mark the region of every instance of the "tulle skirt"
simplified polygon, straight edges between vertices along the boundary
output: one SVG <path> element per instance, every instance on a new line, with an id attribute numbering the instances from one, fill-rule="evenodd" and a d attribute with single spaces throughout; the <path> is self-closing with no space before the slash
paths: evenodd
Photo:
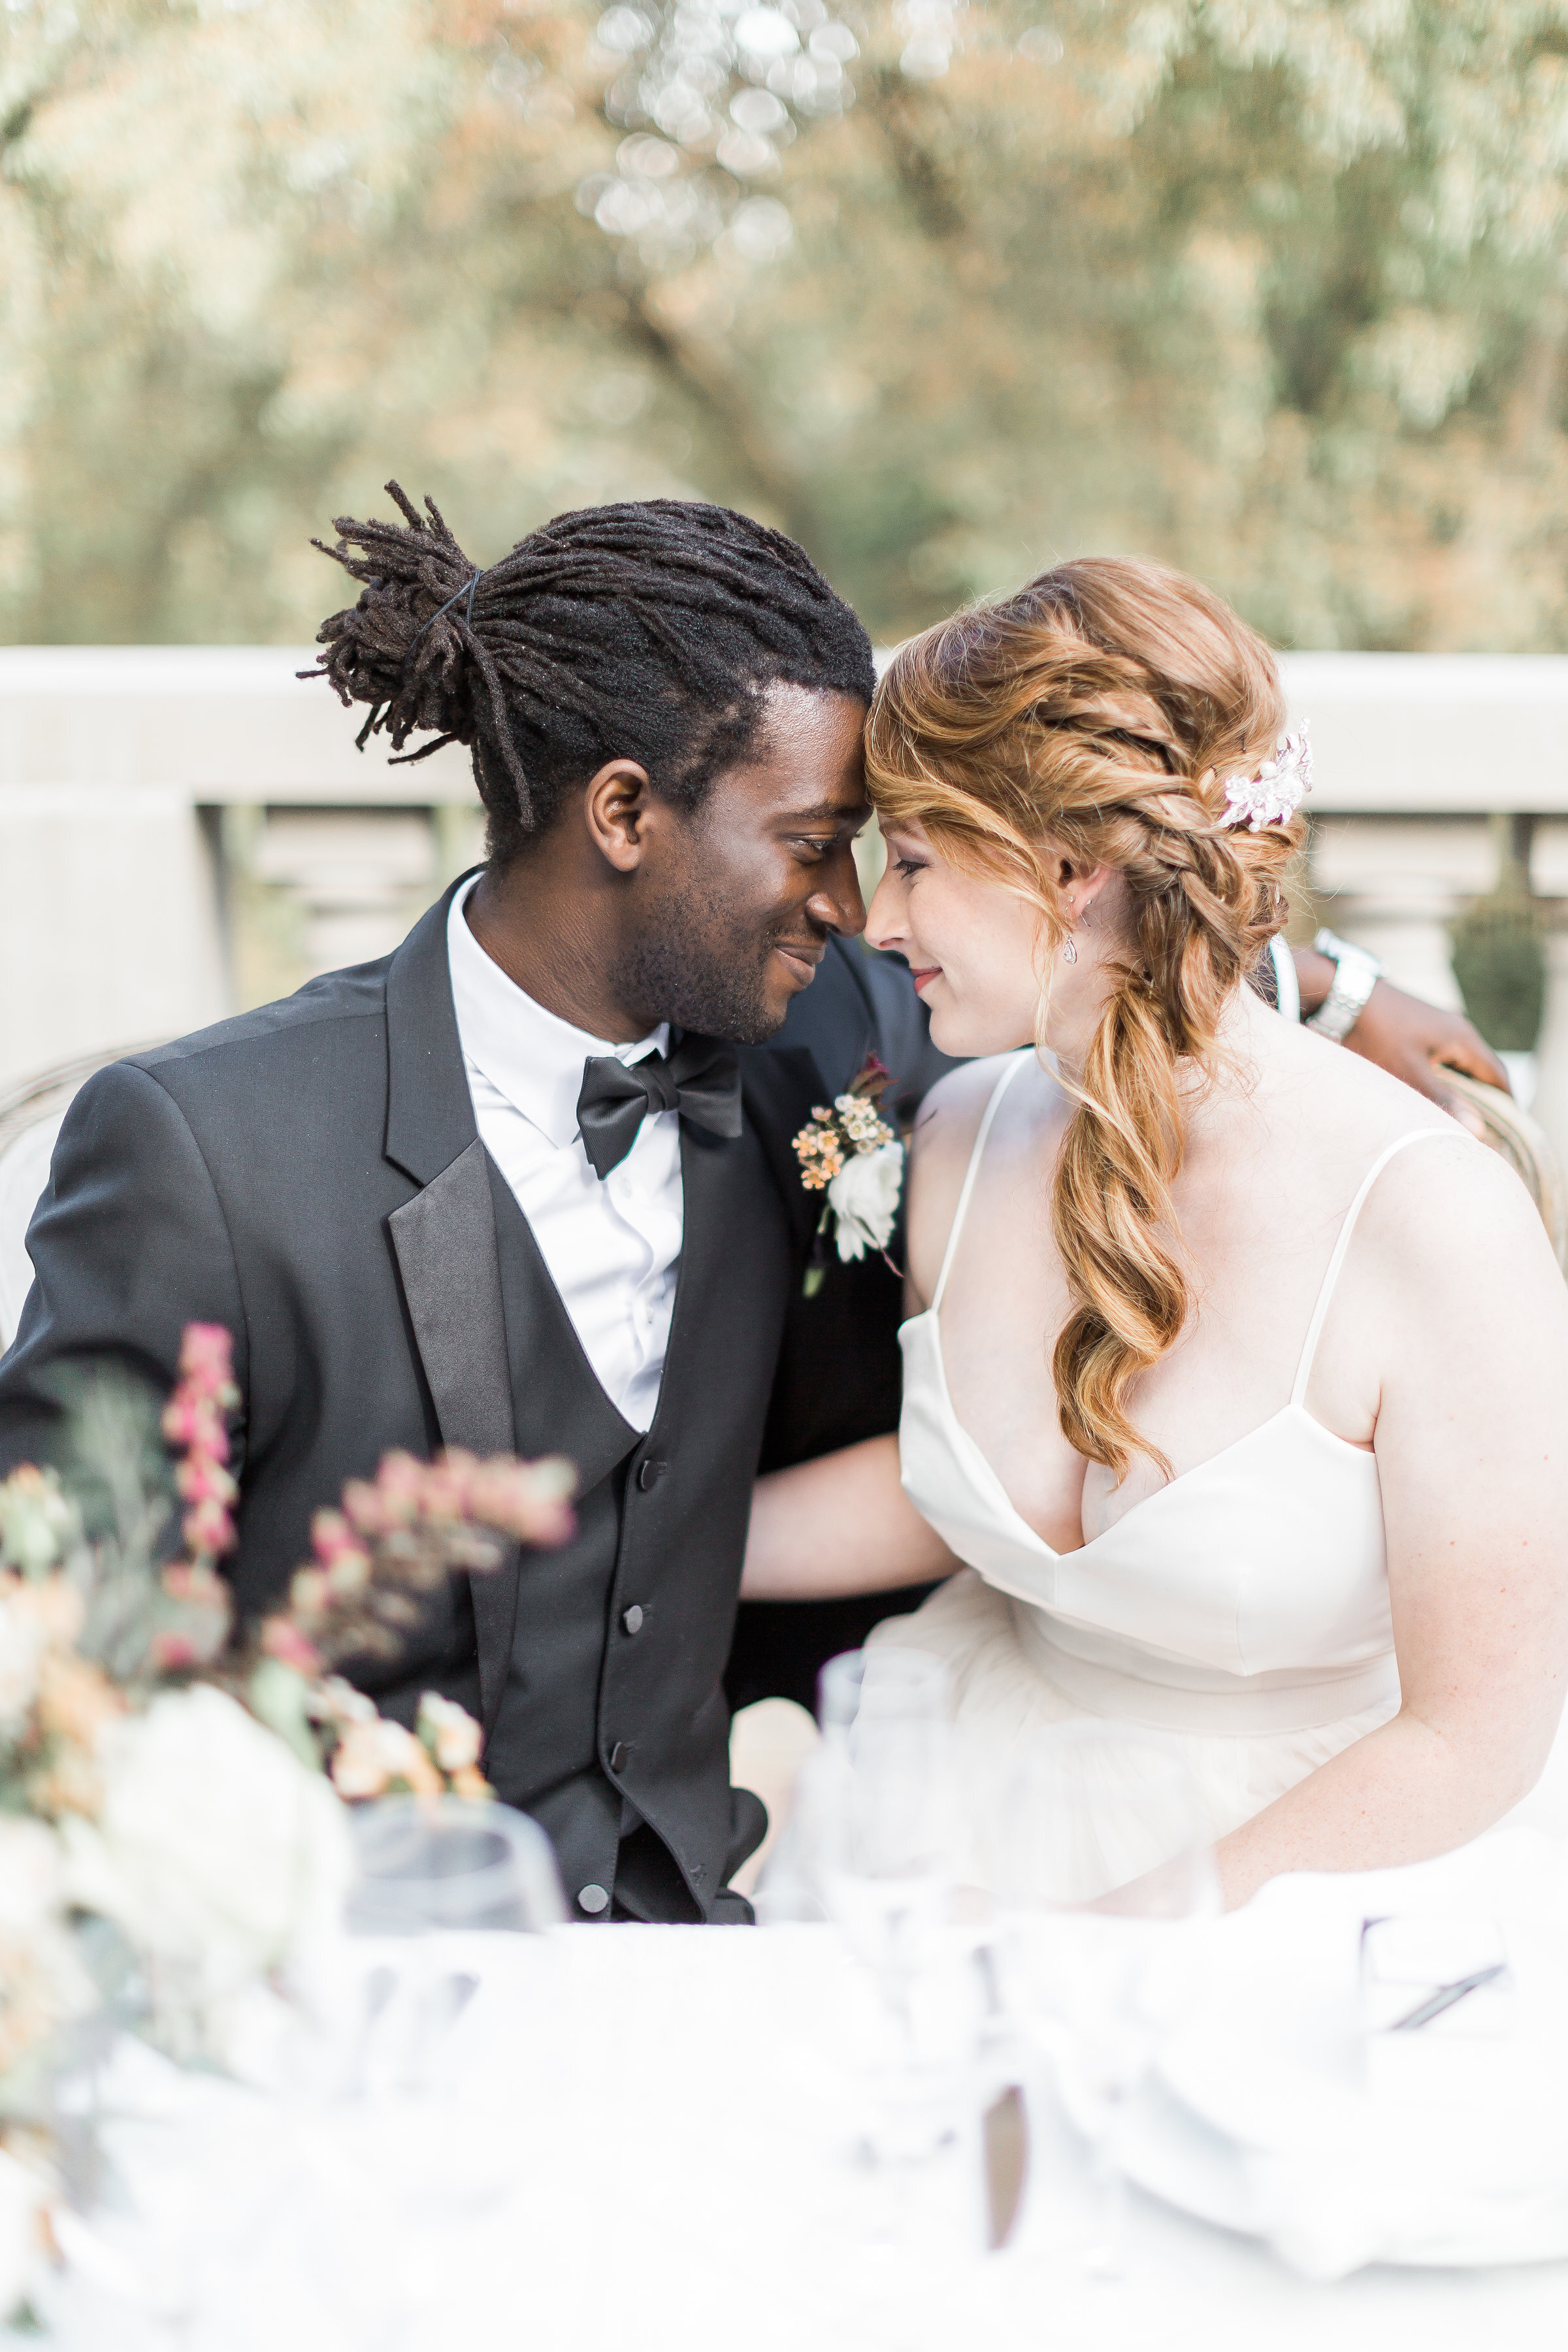
<path id="1" fill-rule="evenodd" d="M 1060 1725 L 1096 1719 L 1080 1699 L 1068 1697 L 1021 1643 L 1009 1598 L 967 1569 L 948 1580 L 912 1615 L 882 1622 L 869 1640 L 917 1649 L 942 1659 L 952 1680 L 954 1797 L 960 1816 L 959 1846 L 965 1880 L 983 1886 L 997 1884 L 999 1840 L 1006 1841 L 1009 1824 L 997 1817 L 1018 1763 L 1039 1735 Z M 1305 1730 L 1221 1734 L 1162 1727 L 1161 1737 L 1179 1748 L 1188 1769 L 1200 1842 L 1212 1844 L 1247 1821 L 1328 1760 L 1388 1719 L 1397 1707 L 1397 1696 L 1345 1717 Z M 1125 1880 L 1170 1860 L 1154 1820 L 1144 1832 L 1131 1820 L 1109 1880 Z"/>

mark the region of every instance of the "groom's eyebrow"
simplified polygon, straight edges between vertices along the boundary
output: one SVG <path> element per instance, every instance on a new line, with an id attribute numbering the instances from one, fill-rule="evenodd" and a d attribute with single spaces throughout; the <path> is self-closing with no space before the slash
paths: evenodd
<path id="1" fill-rule="evenodd" d="M 871 813 L 870 803 L 866 802 L 847 809 L 840 803 L 823 803 L 803 809 L 791 809 L 783 813 L 783 821 L 791 824 L 830 824 L 859 827 L 868 821 Z"/>

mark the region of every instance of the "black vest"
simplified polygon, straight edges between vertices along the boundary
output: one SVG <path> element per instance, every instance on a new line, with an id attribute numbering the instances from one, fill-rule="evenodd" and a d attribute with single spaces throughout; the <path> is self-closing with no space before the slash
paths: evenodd
<path id="1" fill-rule="evenodd" d="M 702 1920 L 722 1886 L 736 1832 L 728 1767 L 729 1713 L 722 1688 L 751 1499 L 785 1315 L 800 1283 L 813 1216 L 788 1141 L 808 1112 L 816 1076 L 806 1055 L 747 1055 L 745 1131 L 730 1141 L 682 1123 L 683 1235 L 674 1312 L 656 1418 L 646 1437 L 629 1427 L 603 1393 L 511 1192 L 479 1141 L 390 1223 L 443 1440 L 486 1452 L 511 1444 L 525 1457 L 565 1453 L 579 1467 L 576 1537 L 561 1550 L 527 1553 L 515 1567 L 471 1580 L 487 1773 L 502 1797 L 536 1815 L 554 1841 L 569 1899 L 600 1887 L 638 1916 Z M 476 1278 L 462 1303 L 432 1273 L 458 1253 Z M 437 1686 L 472 1690 L 472 1664 L 452 1655 Z M 492 1282 L 477 1279 L 488 1255 Z"/>

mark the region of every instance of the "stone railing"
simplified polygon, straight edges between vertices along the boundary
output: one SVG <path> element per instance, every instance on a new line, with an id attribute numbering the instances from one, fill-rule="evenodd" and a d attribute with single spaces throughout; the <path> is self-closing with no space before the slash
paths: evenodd
<path id="1" fill-rule="evenodd" d="M 479 855 L 480 817 L 466 755 L 451 748 L 414 767 L 390 765 L 384 746 L 355 752 L 356 723 L 322 682 L 297 679 L 313 656 L 288 648 L 0 648 L 0 1088 L 65 1057 L 193 1026 L 296 985 L 312 971 L 384 953 L 451 876 Z M 1496 887 L 1507 860 L 1522 861 L 1548 919 L 1548 996 L 1534 1071 L 1536 1112 L 1568 1158 L 1568 657 L 1304 654 L 1283 663 L 1293 717 L 1311 720 L 1316 768 L 1304 923 L 1318 918 L 1379 953 L 1394 979 L 1433 1000 L 1457 1004 L 1447 929 L 1468 902 Z"/>

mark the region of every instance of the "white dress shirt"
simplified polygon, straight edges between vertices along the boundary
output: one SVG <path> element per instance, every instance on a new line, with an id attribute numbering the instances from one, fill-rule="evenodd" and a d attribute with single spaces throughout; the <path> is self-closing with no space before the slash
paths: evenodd
<path id="1" fill-rule="evenodd" d="M 604 1181 L 598 1178 L 582 1144 L 576 1108 L 586 1057 L 613 1055 L 627 1066 L 668 1046 L 668 1024 L 636 1044 L 615 1045 L 594 1037 L 545 1010 L 513 983 L 474 939 L 463 911 L 471 884 L 454 896 L 448 920 L 448 956 L 458 1029 L 479 1136 L 517 1198 L 594 1371 L 609 1399 L 630 1425 L 645 1431 L 654 1419 L 668 1338 L 684 1227 L 678 1112 L 646 1116 L 631 1150 Z"/>

